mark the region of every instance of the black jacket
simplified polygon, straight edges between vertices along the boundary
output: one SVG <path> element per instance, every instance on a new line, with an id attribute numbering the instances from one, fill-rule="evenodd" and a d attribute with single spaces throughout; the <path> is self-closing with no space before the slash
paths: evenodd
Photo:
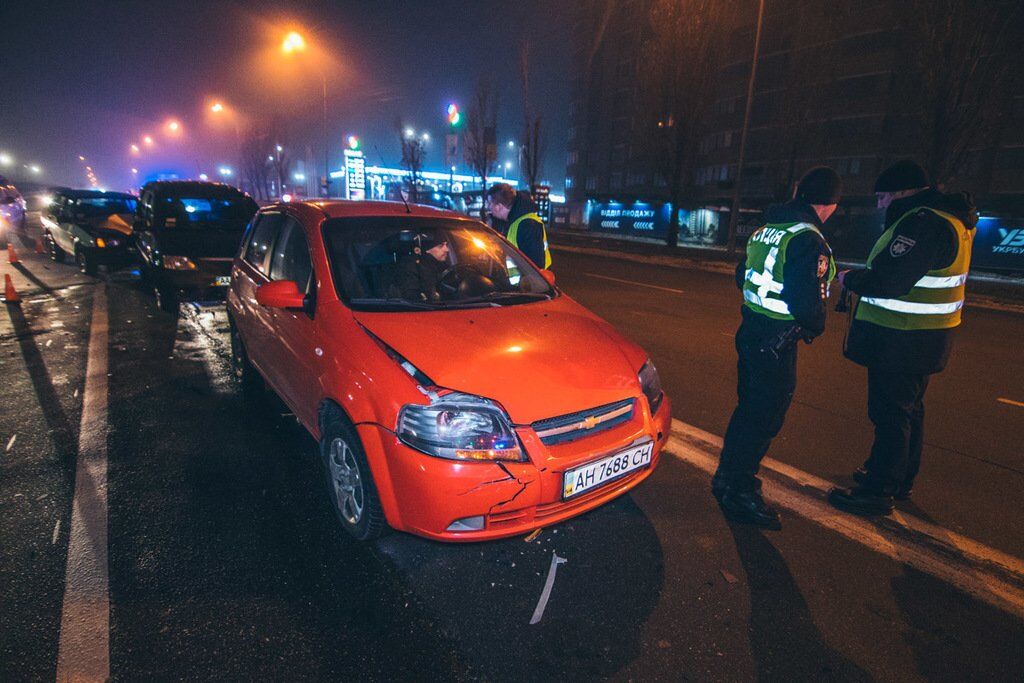
<path id="1" fill-rule="evenodd" d="M 440 277 L 448 267 L 448 263 L 440 262 L 428 253 L 407 255 L 400 260 L 397 271 L 396 282 L 403 298 L 410 301 L 421 301 L 436 302 L 441 300 L 441 294 L 439 289 Z"/>
<path id="2" fill-rule="evenodd" d="M 541 222 L 528 218 L 520 223 L 517 233 L 517 247 L 540 269 L 545 268 L 544 227 Z M 507 237 L 509 225 L 522 215 L 538 211 L 538 206 L 526 192 L 519 192 L 510 209 L 508 220 L 502 231 Z"/>
<path id="3" fill-rule="evenodd" d="M 832 254 L 823 238 L 813 232 L 807 231 L 797 235 L 790 240 L 786 249 L 783 290 L 781 294 L 796 322 L 805 331 L 805 338 L 811 339 L 825 332 L 826 302 L 823 296 L 823 279 L 819 274 L 821 259 L 828 259 Z M 812 224 L 821 230 L 822 224 L 818 216 L 809 205 L 794 200 L 782 205 L 772 206 L 765 210 L 763 220 L 765 224 L 804 222 Z M 772 335 L 793 323 L 776 320 L 758 314 L 743 305 L 744 320 L 764 328 L 766 335 Z M 745 276 L 745 261 L 741 261 L 736 268 L 736 285 L 742 289 Z"/>
<path id="4" fill-rule="evenodd" d="M 861 296 L 895 298 L 907 294 L 928 271 L 948 267 L 957 256 L 957 233 L 948 222 L 928 211 L 920 211 L 909 216 L 900 223 L 893 238 L 910 247 L 895 256 L 892 250 L 886 250 L 876 255 L 871 268 L 852 270 L 845 277 L 844 283 L 848 290 Z M 924 330 L 897 330 L 854 319 L 851 325 L 844 354 L 858 364 L 884 370 L 914 374 L 932 374 L 944 369 L 951 351 L 956 329 Z M 969 230 L 977 224 L 977 214 L 970 194 L 945 194 L 931 188 L 915 195 L 894 201 L 886 211 L 885 230 L 902 216 L 919 207 L 930 207 L 957 216 Z"/>

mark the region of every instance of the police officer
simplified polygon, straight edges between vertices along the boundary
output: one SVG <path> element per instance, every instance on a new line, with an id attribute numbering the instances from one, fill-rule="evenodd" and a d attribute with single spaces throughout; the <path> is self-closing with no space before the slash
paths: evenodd
<path id="1" fill-rule="evenodd" d="M 841 272 L 838 277 L 846 289 L 859 295 L 844 354 L 868 370 L 868 415 L 874 426 L 874 441 L 869 458 L 854 474 L 855 488 L 833 488 L 828 498 L 839 509 L 866 515 L 889 514 L 896 500 L 909 498 L 920 465 L 923 440 L 924 396 L 930 375 L 943 371 L 951 351 L 955 329 L 960 323 L 977 214 L 969 194 L 945 194 L 932 187 L 927 172 L 913 161 L 896 162 L 878 177 L 875 188 L 878 207 L 885 210 L 885 229 L 869 254 L 866 268 Z"/>
<path id="2" fill-rule="evenodd" d="M 526 193 L 517 193 L 508 183 L 496 183 L 487 190 L 487 209 L 492 216 L 508 226 L 504 233 L 507 239 L 528 257 L 539 269 L 550 269 L 552 262 L 543 221 L 537 212 L 538 207 Z"/>
<path id="3" fill-rule="evenodd" d="M 761 481 L 756 477 L 761 461 L 782 425 L 796 386 L 797 340 L 809 341 L 823 333 L 825 326 L 827 288 L 836 271 L 831 251 L 820 228 L 836 209 L 841 193 L 841 179 L 831 168 L 817 167 L 805 174 L 798 184 L 793 200 L 783 205 L 770 207 L 764 213 L 765 224 L 748 239 L 746 260 L 737 267 L 736 280 L 743 293 L 742 321 L 735 338 L 738 360 L 738 404 L 729 423 L 711 489 L 728 519 L 768 528 L 780 528 L 779 516 L 760 496 Z"/>

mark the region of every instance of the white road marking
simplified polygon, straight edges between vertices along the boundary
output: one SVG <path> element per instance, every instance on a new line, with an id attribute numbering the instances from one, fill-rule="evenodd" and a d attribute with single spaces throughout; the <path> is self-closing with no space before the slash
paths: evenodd
<path id="1" fill-rule="evenodd" d="M 1020 402 L 1009 399 L 1003 398 L 997 398 L 997 401 L 1005 404 L 1014 406 L 1019 407 L 1024 407 L 1024 402 Z"/>
<path id="2" fill-rule="evenodd" d="M 109 648 L 108 527 L 107 510 L 108 364 L 108 319 L 105 284 L 95 286 L 78 449 L 76 478 L 70 529 L 56 677 L 58 681 L 105 681 L 110 677 Z"/>
<path id="3" fill-rule="evenodd" d="M 684 290 L 675 289 L 627 280 L 598 274 L 586 272 L 585 274 L 591 277 L 628 284 L 630 285 L 649 288 L 674 293 L 683 294 Z"/>
<path id="4" fill-rule="evenodd" d="M 17 434 L 12 435 L 5 448 L 5 452 L 10 452 L 13 447 L 15 443 L 17 438 Z"/>
<path id="5" fill-rule="evenodd" d="M 871 520 L 840 512 L 829 505 L 825 497 L 833 484 L 816 476 L 770 458 L 764 458 L 762 469 L 780 476 L 763 476 L 763 493 L 766 499 L 811 521 L 891 558 L 937 577 L 963 591 L 1008 612 L 1024 618 L 1024 561 L 944 528 L 903 512 L 897 512 L 890 518 Z M 666 452 L 709 474 L 715 472 L 723 438 L 674 419 L 671 437 L 666 447 Z"/>
<path id="6" fill-rule="evenodd" d="M 556 552 L 553 551 L 552 559 L 542 592 L 537 605 L 529 623 L 533 625 L 541 621 L 553 587 L 558 565 L 566 562 L 567 560 L 558 556 Z"/>

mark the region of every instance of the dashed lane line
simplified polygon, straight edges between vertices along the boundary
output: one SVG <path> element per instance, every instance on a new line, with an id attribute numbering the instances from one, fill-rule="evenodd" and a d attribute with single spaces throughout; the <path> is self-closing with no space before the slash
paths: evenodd
<path id="1" fill-rule="evenodd" d="M 1020 407 L 1024 408 L 1024 402 L 1020 402 L 1005 398 L 999 397 L 1001 398 L 997 398 L 998 402 L 1013 406 Z"/>
<path id="2" fill-rule="evenodd" d="M 910 514 L 896 512 L 892 516 L 869 519 L 843 513 L 831 507 L 825 498 L 833 483 L 773 459 L 767 457 L 762 463 L 764 496 L 775 504 L 881 554 L 930 574 L 987 603 L 1024 619 L 1024 561 Z M 671 437 L 665 449 L 667 453 L 709 474 L 715 471 L 722 442 L 720 437 L 678 420 L 673 420 Z"/>
<path id="3" fill-rule="evenodd" d="M 95 286 L 93 302 L 74 491 L 58 652 L 57 681 L 107 681 L 110 676 L 109 647 L 108 523 L 107 490 L 108 384 L 108 316 L 105 282 Z"/>
<path id="4" fill-rule="evenodd" d="M 684 294 L 684 290 L 675 289 L 628 280 L 587 272 L 585 274 L 591 277 L 642 287 L 680 294 Z"/>

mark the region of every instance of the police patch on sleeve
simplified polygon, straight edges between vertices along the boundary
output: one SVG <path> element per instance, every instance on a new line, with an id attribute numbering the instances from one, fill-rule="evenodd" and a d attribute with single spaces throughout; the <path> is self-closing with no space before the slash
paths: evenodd
<path id="1" fill-rule="evenodd" d="M 902 235 L 899 235 L 890 243 L 889 252 L 892 257 L 897 258 L 904 255 L 910 251 L 916 243 L 916 241 Z"/>
<path id="2" fill-rule="evenodd" d="M 824 278 L 828 270 L 829 262 L 828 258 L 824 255 L 819 255 L 818 259 L 817 272 L 817 276 L 819 279 Z"/>

